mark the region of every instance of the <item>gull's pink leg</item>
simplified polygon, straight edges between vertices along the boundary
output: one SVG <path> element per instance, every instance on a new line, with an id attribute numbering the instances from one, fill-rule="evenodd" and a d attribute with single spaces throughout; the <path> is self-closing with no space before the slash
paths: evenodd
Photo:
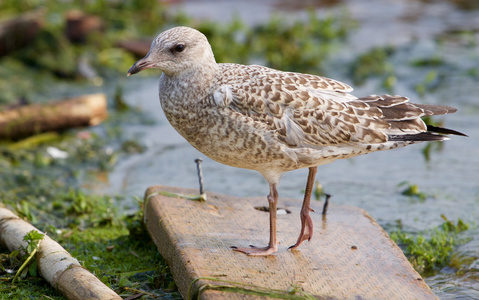
<path id="1" fill-rule="evenodd" d="M 313 233 L 313 223 L 311 218 L 309 214 L 311 211 L 315 212 L 310 207 L 310 202 L 314 183 L 315 177 L 317 171 L 317 167 L 310 167 L 308 177 L 304 198 L 302 206 L 300 215 L 301 221 L 301 229 L 300 234 L 295 244 L 289 247 L 289 249 L 294 249 L 298 247 L 305 239 L 309 241 L 312 237 Z"/>
<path id="2" fill-rule="evenodd" d="M 270 221 L 270 238 L 268 246 L 264 247 L 258 247 L 254 246 L 246 247 L 231 247 L 236 251 L 242 252 L 248 255 L 255 256 L 265 256 L 270 255 L 278 250 L 277 246 L 276 231 L 276 217 L 278 197 L 278 193 L 276 188 L 276 184 L 270 184 L 270 193 L 267 197 L 269 205 Z"/>

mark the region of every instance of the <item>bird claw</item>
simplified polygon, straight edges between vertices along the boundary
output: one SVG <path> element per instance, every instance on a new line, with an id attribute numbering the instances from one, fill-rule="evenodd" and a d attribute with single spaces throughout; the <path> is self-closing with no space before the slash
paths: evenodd
<path id="1" fill-rule="evenodd" d="M 258 247 L 251 245 L 248 247 L 240 247 L 232 246 L 231 248 L 235 251 L 241 252 L 246 254 L 250 256 L 268 256 L 276 252 L 277 252 L 278 249 L 276 245 L 274 246 Z"/>
<path id="2" fill-rule="evenodd" d="M 303 235 L 299 237 L 298 236 L 298 241 L 293 245 L 287 248 L 290 250 L 293 250 L 300 246 L 301 243 L 306 240 L 310 241 L 311 240 L 311 236 L 308 235 L 310 234 L 305 234 Z"/>
<path id="3" fill-rule="evenodd" d="M 306 209 L 301 212 L 301 231 L 296 243 L 288 248 L 289 249 L 296 249 L 302 242 L 306 240 L 310 241 L 312 237 L 313 233 L 313 223 L 311 218 L 309 214 L 309 211 L 315 211 L 310 208 Z"/>

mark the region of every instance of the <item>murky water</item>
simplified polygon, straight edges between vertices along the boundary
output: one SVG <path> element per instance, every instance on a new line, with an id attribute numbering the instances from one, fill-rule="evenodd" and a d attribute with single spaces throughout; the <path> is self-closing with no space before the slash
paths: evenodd
<path id="1" fill-rule="evenodd" d="M 477 220 L 479 213 L 479 88 L 477 76 L 463 76 L 464 70 L 475 68 L 479 70 L 479 48 L 468 49 L 458 45 L 437 45 L 432 39 L 448 30 L 479 28 L 479 10 L 462 10 L 446 1 L 372 1 L 341 1 L 341 7 L 319 7 L 317 13 L 322 14 L 347 9 L 353 18 L 359 21 L 359 27 L 350 38 L 346 48 L 332 58 L 329 76 L 351 84 L 351 79 L 333 67 L 374 46 L 394 45 L 403 49 L 394 58 L 398 81 L 395 92 L 407 96 L 418 97 L 413 88 L 415 82 L 423 79 L 425 75 L 405 63 L 410 57 L 440 54 L 458 73 L 451 76 L 431 93 L 417 102 L 445 104 L 459 108 L 458 113 L 447 116 L 447 127 L 467 133 L 470 138 L 456 137 L 445 143 L 442 152 L 433 152 L 430 162 L 426 162 L 421 152 L 424 145 L 416 145 L 392 151 L 379 152 L 319 167 L 317 178 L 328 193 L 332 194 L 334 203 L 351 205 L 366 209 L 383 227 L 391 227 L 401 220 L 405 230 L 415 232 L 442 224 L 441 213 L 453 220 L 459 218 L 471 222 Z M 243 196 L 267 195 L 268 187 L 262 176 L 257 172 L 224 166 L 207 158 L 192 147 L 172 129 L 162 113 L 157 94 L 157 78 L 132 77 L 125 81 L 124 90 L 128 102 L 150 112 L 157 122 L 151 126 L 136 126 L 125 128 L 127 135 L 138 137 L 147 147 L 147 151 L 121 161 L 110 176 L 109 192 L 130 195 L 142 195 L 148 186 L 158 184 L 185 187 L 197 187 L 195 158 L 203 158 L 203 173 L 207 191 Z M 306 17 L 304 7 L 289 6 L 287 1 L 186 1 L 171 9 L 179 9 L 194 17 L 228 22 L 236 13 L 246 22 L 251 24 L 263 22 L 274 12 L 290 19 Z M 456 256 L 469 258 L 459 274 L 447 268 L 427 281 L 441 299 L 479 299 L 479 233 L 476 228 L 466 232 L 463 237 L 470 240 L 457 250 Z M 301 197 L 307 177 L 307 170 L 300 170 L 284 174 L 279 190 L 280 197 Z M 422 191 L 430 196 L 424 202 L 401 195 L 399 185 L 403 180 L 417 184 Z M 360 96 L 382 92 L 377 81 L 371 80 L 353 92 Z"/>

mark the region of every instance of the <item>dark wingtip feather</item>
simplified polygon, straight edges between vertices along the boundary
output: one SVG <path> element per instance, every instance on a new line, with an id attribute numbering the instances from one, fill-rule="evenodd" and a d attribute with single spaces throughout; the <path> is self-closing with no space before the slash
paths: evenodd
<path id="1" fill-rule="evenodd" d="M 389 135 L 388 138 L 389 141 L 442 141 L 450 139 L 447 135 L 451 135 L 468 136 L 460 132 L 450 129 L 428 125 L 427 126 L 427 132 L 423 132 L 415 134 L 393 135 Z"/>
<path id="2" fill-rule="evenodd" d="M 427 125 L 427 128 L 428 132 L 432 132 L 449 135 L 456 135 L 468 137 L 467 135 L 457 131 L 450 129 L 439 127 L 433 126 L 431 125 Z"/>

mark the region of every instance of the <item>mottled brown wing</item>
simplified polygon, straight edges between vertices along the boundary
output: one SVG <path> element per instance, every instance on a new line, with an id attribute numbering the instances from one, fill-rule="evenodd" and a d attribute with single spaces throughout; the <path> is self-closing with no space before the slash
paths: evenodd
<path id="1" fill-rule="evenodd" d="M 383 132 L 389 128 L 389 124 L 383 120 L 381 110 L 364 103 L 348 93 L 352 89 L 347 85 L 328 78 L 304 74 L 278 71 L 258 66 L 242 66 L 239 80 L 230 80 L 215 93 L 215 101 L 219 104 L 227 105 L 232 109 L 266 125 L 271 130 L 276 131 L 278 139 L 291 147 L 309 147 L 318 148 L 323 146 L 350 143 L 379 143 L 387 141 L 387 135 Z M 357 105 L 349 105 L 352 101 Z M 238 68 L 238 64 L 233 67 Z"/>

